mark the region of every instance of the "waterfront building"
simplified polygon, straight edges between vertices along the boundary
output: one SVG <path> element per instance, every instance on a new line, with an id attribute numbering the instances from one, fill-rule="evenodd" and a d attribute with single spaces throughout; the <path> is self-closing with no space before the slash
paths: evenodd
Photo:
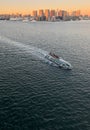
<path id="1" fill-rule="evenodd" d="M 33 20 L 37 20 L 38 18 L 37 10 L 33 10 L 32 13 L 32 17 L 29 19 Z"/>
<path id="2" fill-rule="evenodd" d="M 56 17 L 54 16 L 52 16 L 51 19 L 52 22 L 55 22 L 56 21 Z"/>
<path id="3" fill-rule="evenodd" d="M 58 12 L 58 16 L 62 17 L 62 10 L 59 10 Z"/>
<path id="4" fill-rule="evenodd" d="M 37 17 L 37 10 L 33 10 L 32 15 L 32 16 Z"/>
<path id="5" fill-rule="evenodd" d="M 56 16 L 56 14 L 55 10 L 51 10 L 50 13 L 50 17 Z"/>
<path id="6" fill-rule="evenodd" d="M 50 17 L 50 11 L 51 10 L 47 9 L 45 11 L 45 16 L 47 21 L 49 21 Z"/>
<path id="7" fill-rule="evenodd" d="M 41 21 L 45 21 L 46 19 L 46 17 L 45 17 L 43 9 L 42 9 L 38 11 L 40 12 L 39 13 L 38 20 Z"/>
<path id="8" fill-rule="evenodd" d="M 72 19 L 75 20 L 80 20 L 81 18 L 80 17 L 81 13 L 80 15 L 80 10 L 75 10 L 77 11 L 73 11 L 72 14 Z"/>
<path id="9" fill-rule="evenodd" d="M 62 11 L 62 17 L 64 17 L 68 16 L 68 15 L 67 11 L 63 10 Z"/>
<path id="10" fill-rule="evenodd" d="M 79 17 L 80 15 L 80 10 L 77 10 L 72 12 L 72 16 L 74 16 Z"/>
<path id="11" fill-rule="evenodd" d="M 40 17 L 44 16 L 44 12 L 42 8 L 40 11 L 39 9 L 39 15 Z"/>
<path id="12" fill-rule="evenodd" d="M 62 18 L 63 20 L 67 20 L 68 14 L 68 12 L 64 10 L 62 10 Z"/>

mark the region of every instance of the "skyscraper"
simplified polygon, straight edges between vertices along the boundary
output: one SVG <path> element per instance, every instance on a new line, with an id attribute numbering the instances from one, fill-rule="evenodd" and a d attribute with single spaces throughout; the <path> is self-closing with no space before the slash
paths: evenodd
<path id="1" fill-rule="evenodd" d="M 49 20 L 50 16 L 50 11 L 51 10 L 47 9 L 45 11 L 46 20 Z"/>
<path id="2" fill-rule="evenodd" d="M 42 8 L 40 11 L 39 9 L 39 15 L 40 17 L 44 16 L 44 12 Z"/>
<path id="3" fill-rule="evenodd" d="M 50 17 L 56 16 L 55 10 L 51 10 L 50 13 Z"/>
<path id="4" fill-rule="evenodd" d="M 32 16 L 37 17 L 37 10 L 33 10 L 32 15 Z"/>
<path id="5" fill-rule="evenodd" d="M 58 12 L 58 16 L 62 17 L 62 10 L 59 10 Z"/>
<path id="6" fill-rule="evenodd" d="M 80 16 L 80 10 L 77 10 L 72 12 L 72 16 L 78 16 L 76 17 Z"/>

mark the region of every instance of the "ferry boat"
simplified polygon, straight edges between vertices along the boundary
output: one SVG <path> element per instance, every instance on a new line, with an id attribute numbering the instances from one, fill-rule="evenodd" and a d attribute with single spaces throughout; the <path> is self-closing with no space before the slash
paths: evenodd
<path id="1" fill-rule="evenodd" d="M 44 57 L 56 65 L 60 68 L 62 68 L 70 70 L 72 69 L 72 65 L 68 62 L 66 61 L 62 58 L 55 54 L 51 52 Z"/>

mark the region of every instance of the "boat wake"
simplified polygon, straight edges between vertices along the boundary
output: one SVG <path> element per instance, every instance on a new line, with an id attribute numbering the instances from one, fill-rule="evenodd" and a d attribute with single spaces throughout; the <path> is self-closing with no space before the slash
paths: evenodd
<path id="1" fill-rule="evenodd" d="M 12 40 L 9 38 L 2 36 L 0 36 L 0 42 L 5 43 L 7 45 L 9 45 L 19 49 L 19 50 L 23 50 L 26 54 L 30 54 L 36 57 L 44 62 L 50 64 L 48 65 L 56 66 L 58 65 L 56 65 L 51 61 L 50 61 L 44 57 L 49 54 L 48 53 L 48 52 L 36 47 L 29 45 L 27 45 L 23 43 Z"/>
<path id="2" fill-rule="evenodd" d="M 30 54 L 33 55 L 39 59 L 40 59 L 45 62 L 53 66 L 55 66 L 61 68 L 68 69 L 72 69 L 72 67 L 70 63 L 64 60 L 58 56 L 53 53 L 48 53 L 48 52 L 36 47 L 30 45 L 26 45 L 26 44 L 20 42 L 14 41 L 6 37 L 4 37 L 0 36 L 0 41 L 7 44 L 8 45 L 18 48 L 19 50 L 23 50 L 26 54 Z"/>

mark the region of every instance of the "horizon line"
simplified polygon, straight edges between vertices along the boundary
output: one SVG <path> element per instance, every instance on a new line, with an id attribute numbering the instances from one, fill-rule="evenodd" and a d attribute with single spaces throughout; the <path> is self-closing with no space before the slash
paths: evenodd
<path id="1" fill-rule="evenodd" d="M 70 10 L 60 9 L 56 8 L 58 9 L 53 8 L 53 9 L 46 8 L 46 9 L 41 8 L 39 9 L 33 9 L 29 11 L 0 11 L 0 15 L 5 15 L 5 14 L 9 15 L 14 14 L 18 14 L 27 15 L 28 14 L 29 15 L 34 11 L 36 10 L 37 12 L 42 9 L 44 11 L 47 9 L 52 10 L 56 10 L 54 11 L 60 10 L 58 11 L 63 10 L 69 12 L 67 13 L 71 13 L 71 12 L 79 10 L 81 13 L 81 15 L 86 15 L 90 16 L 90 11 L 83 11 L 79 9 Z"/>

